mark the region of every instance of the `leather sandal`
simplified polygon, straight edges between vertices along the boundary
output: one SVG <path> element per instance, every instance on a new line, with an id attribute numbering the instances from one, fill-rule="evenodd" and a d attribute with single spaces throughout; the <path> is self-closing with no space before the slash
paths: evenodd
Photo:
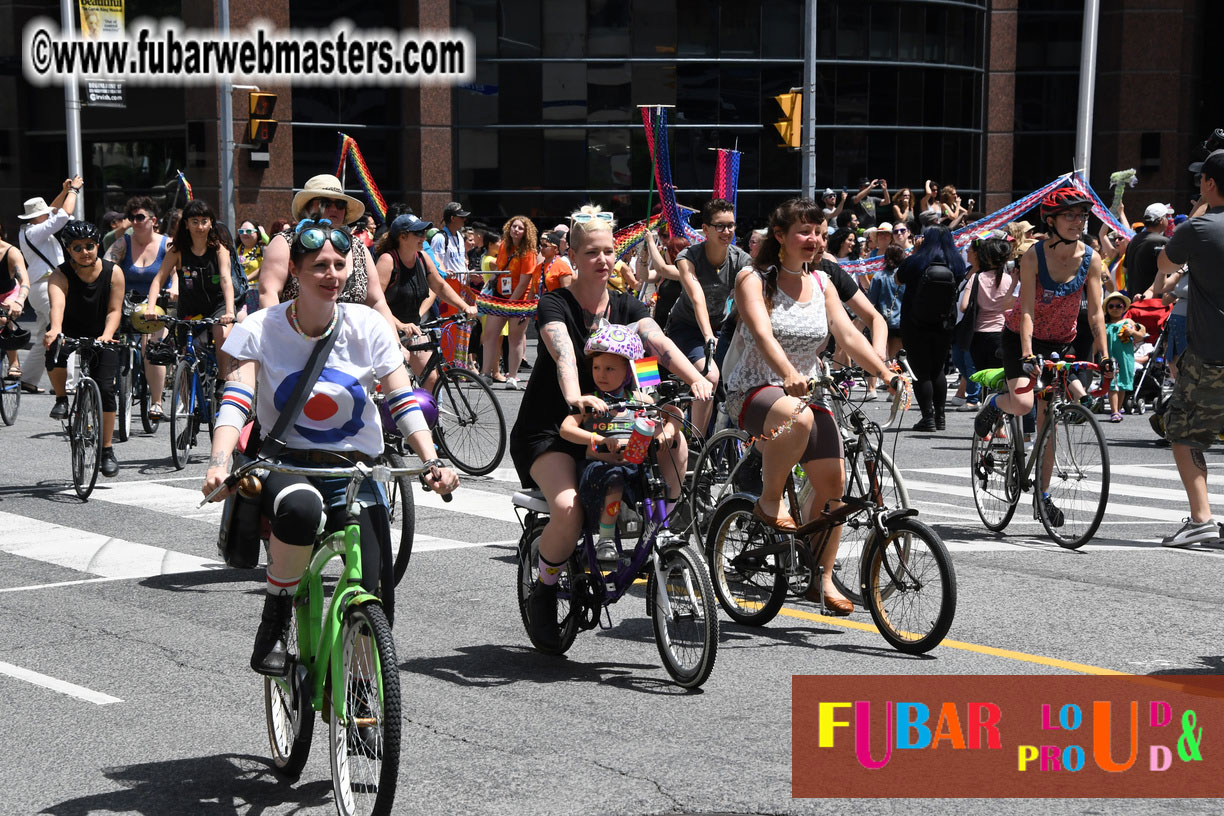
<path id="1" fill-rule="evenodd" d="M 805 595 L 805 598 L 817 604 L 831 616 L 849 616 L 854 610 L 854 603 L 844 598 L 836 599 L 825 596 L 818 585 L 814 584 Z"/>
<path id="2" fill-rule="evenodd" d="M 792 517 L 788 514 L 780 517 L 776 517 L 765 514 L 761 508 L 758 500 L 753 507 L 753 517 L 771 528 L 782 532 L 793 533 L 798 529 Z"/>

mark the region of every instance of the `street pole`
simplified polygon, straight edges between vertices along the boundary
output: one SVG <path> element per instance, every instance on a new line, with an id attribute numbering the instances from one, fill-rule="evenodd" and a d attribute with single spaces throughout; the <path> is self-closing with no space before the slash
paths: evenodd
<path id="1" fill-rule="evenodd" d="M 81 135 L 79 84 L 74 76 L 65 83 L 65 114 L 68 168 L 69 177 L 84 176 Z M 76 34 L 75 13 L 71 0 L 60 0 L 63 33 L 70 38 Z M 74 216 L 87 221 L 84 193 L 77 193 Z"/>
<path id="2" fill-rule="evenodd" d="M 802 187 L 803 197 L 815 199 L 816 172 L 815 140 L 815 100 L 817 47 L 816 24 L 816 0 L 805 0 L 804 51 L 804 73 L 802 103 Z"/>
<path id="3" fill-rule="evenodd" d="M 1085 0 L 1084 10 L 1076 142 L 1074 162 L 1075 168 L 1082 171 L 1085 181 L 1088 180 L 1091 157 L 1091 146 L 1098 38 L 1099 10 L 1100 0 Z"/>
<path id="4" fill-rule="evenodd" d="M 232 232 L 235 228 L 234 185 L 233 101 L 232 96 L 231 78 L 227 75 L 222 78 L 220 85 L 220 112 L 219 123 L 220 127 L 221 215 L 223 221 Z M 218 27 L 223 37 L 228 37 L 230 30 L 229 0 L 219 0 L 218 9 Z"/>

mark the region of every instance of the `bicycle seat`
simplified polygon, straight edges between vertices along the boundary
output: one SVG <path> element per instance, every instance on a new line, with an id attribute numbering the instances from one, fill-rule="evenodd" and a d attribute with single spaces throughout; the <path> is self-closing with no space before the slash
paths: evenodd
<path id="1" fill-rule="evenodd" d="M 515 506 L 534 512 L 545 514 L 549 512 L 548 506 L 541 491 L 537 489 L 532 489 L 515 492 L 512 497 L 512 501 Z"/>

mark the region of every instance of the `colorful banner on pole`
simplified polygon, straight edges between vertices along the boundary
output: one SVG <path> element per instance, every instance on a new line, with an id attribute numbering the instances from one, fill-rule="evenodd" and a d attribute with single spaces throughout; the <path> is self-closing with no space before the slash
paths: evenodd
<path id="1" fill-rule="evenodd" d="M 641 108 L 643 121 L 646 132 L 647 142 L 655 168 L 655 182 L 660 198 L 661 212 L 671 234 L 682 234 L 692 245 L 704 240 L 703 234 L 692 228 L 682 216 L 675 197 L 675 188 L 672 180 L 667 139 L 666 116 L 666 108 L 659 106 Z"/>
<path id="2" fill-rule="evenodd" d="M 736 205 L 738 186 L 738 178 L 742 153 L 736 150 L 718 148 L 715 176 L 713 188 L 713 198 L 726 200 Z"/>
<path id="3" fill-rule="evenodd" d="M 386 223 L 387 205 L 373 178 L 368 166 L 355 140 L 346 134 L 339 132 L 341 140 L 337 162 L 336 176 L 342 178 L 346 157 L 359 178 L 369 205 L 367 211 L 374 213 L 379 224 Z"/>

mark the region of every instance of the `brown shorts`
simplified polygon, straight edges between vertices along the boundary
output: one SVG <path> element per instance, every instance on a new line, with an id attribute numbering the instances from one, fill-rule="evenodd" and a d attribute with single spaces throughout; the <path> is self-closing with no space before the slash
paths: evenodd
<path id="1" fill-rule="evenodd" d="M 814 417 L 813 425 L 806 446 L 800 459 L 800 463 L 823 459 L 842 459 L 843 455 L 841 435 L 831 411 L 823 406 L 813 405 L 811 409 Z M 780 386 L 769 385 L 755 389 L 746 396 L 740 416 L 740 426 L 755 437 L 760 435 L 766 430 L 764 425 L 771 407 L 786 394 Z"/>
<path id="2" fill-rule="evenodd" d="M 1169 442 L 1181 444 L 1204 451 L 1217 441 L 1218 434 L 1224 429 L 1224 366 L 1207 363 L 1191 349 L 1187 349 L 1178 361 L 1176 385 L 1164 418 L 1165 437 Z"/>

